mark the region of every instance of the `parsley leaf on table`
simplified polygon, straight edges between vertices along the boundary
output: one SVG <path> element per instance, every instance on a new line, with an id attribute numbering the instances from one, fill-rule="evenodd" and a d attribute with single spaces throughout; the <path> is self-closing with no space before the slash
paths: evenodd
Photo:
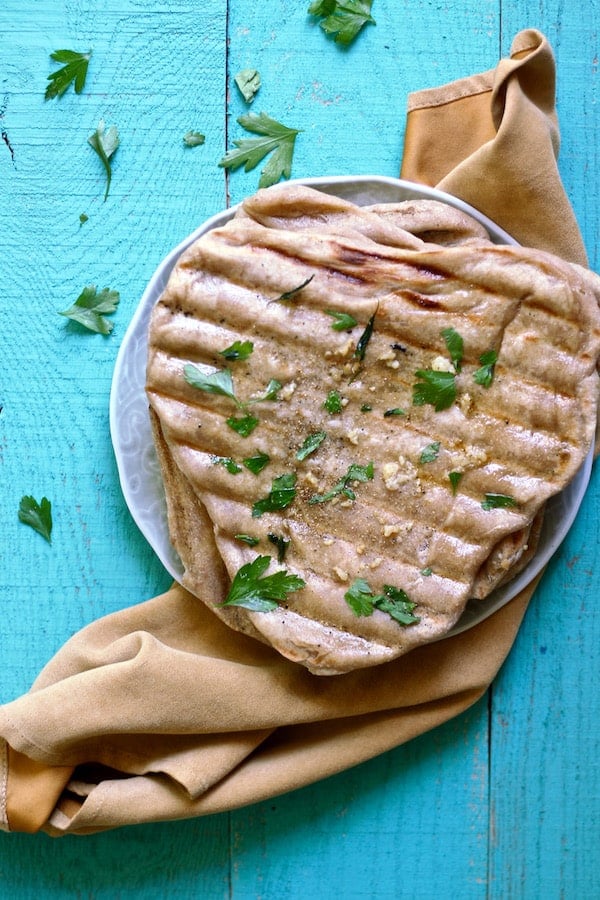
<path id="1" fill-rule="evenodd" d="M 32 496 L 26 495 L 21 498 L 18 514 L 19 521 L 30 526 L 51 544 L 51 538 L 52 524 L 51 505 L 50 501 L 44 496 L 39 504 Z"/>
<path id="2" fill-rule="evenodd" d="M 86 53 L 80 53 L 70 50 L 65 49 L 55 51 L 49 55 L 54 61 L 66 64 L 47 76 L 49 81 L 45 93 L 45 101 L 56 97 L 60 98 L 73 82 L 75 93 L 80 94 L 83 89 L 92 52 L 91 50 Z"/>
<path id="3" fill-rule="evenodd" d="M 96 131 L 88 137 L 88 142 L 99 157 L 104 167 L 106 174 L 106 186 L 104 200 L 106 201 L 108 195 L 112 177 L 112 168 L 110 160 L 120 144 L 117 126 L 112 125 L 106 130 L 104 120 L 100 119 Z"/>
<path id="4" fill-rule="evenodd" d="M 227 151 L 224 157 L 219 162 L 218 166 L 235 171 L 243 165 L 246 173 L 256 167 L 269 153 L 273 154 L 262 170 L 258 188 L 265 188 L 276 183 L 283 177 L 290 178 L 295 141 L 300 130 L 289 128 L 261 112 L 260 114 L 250 113 L 240 116 L 236 121 L 246 130 L 262 136 L 257 138 L 238 139 L 234 142 L 236 149 Z"/>
<path id="5" fill-rule="evenodd" d="M 316 0 L 310 4 L 308 11 L 309 15 L 326 17 L 319 24 L 326 34 L 331 35 L 337 43 L 347 46 L 353 41 L 366 23 L 376 24 L 371 14 L 372 0 Z"/>
<path id="6" fill-rule="evenodd" d="M 104 315 L 114 313 L 120 300 L 119 292 L 105 288 L 98 293 L 95 284 L 85 287 L 73 305 L 59 314 L 64 316 L 78 323 L 89 330 L 99 334 L 108 335 L 113 329 L 113 323 L 106 319 Z"/>
<path id="7" fill-rule="evenodd" d="M 247 103 L 251 103 L 255 96 L 261 85 L 261 80 L 259 72 L 255 69 L 251 68 L 247 68 L 240 71 L 233 77 L 236 85 Z"/>
<path id="8" fill-rule="evenodd" d="M 183 137 L 183 142 L 186 147 L 194 147 L 203 145 L 205 142 L 205 135 L 197 131 L 189 130 Z"/>
<path id="9" fill-rule="evenodd" d="M 268 576 L 264 575 L 271 562 L 271 556 L 258 556 L 255 560 L 242 566 L 234 576 L 230 589 L 226 598 L 220 606 L 237 606 L 260 612 L 268 612 L 278 607 L 278 602 L 286 599 L 287 594 L 301 589 L 306 586 L 304 580 L 298 576 L 289 573 L 285 570 L 275 572 Z"/>

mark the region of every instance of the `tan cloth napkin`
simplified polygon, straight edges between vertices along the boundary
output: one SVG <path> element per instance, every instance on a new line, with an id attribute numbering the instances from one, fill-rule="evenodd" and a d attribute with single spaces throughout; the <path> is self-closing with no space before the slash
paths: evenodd
<path id="1" fill-rule="evenodd" d="M 317 677 L 253 640 L 228 629 L 195 597 L 176 584 L 165 594 L 99 620 L 72 637 L 43 670 L 28 694 L 0 708 L 0 824 L 11 830 L 86 833 L 133 823 L 196 816 L 232 809 L 306 785 L 380 754 L 459 714 L 482 696 L 509 652 L 535 585 L 529 587 L 502 609 L 469 631 L 417 650 L 387 665 L 333 677 Z M 544 36 L 529 29 L 515 38 L 511 60 L 502 60 L 495 70 L 410 96 L 402 177 L 441 186 L 475 205 L 524 243 L 549 249 L 575 262 L 586 262 L 583 245 L 556 167 L 558 136 L 554 107 L 554 60 Z"/>

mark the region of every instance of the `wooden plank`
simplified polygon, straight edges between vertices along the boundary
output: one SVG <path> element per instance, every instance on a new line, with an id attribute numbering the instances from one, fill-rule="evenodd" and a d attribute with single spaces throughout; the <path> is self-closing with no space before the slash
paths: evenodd
<path id="1" fill-rule="evenodd" d="M 26 688 L 43 663 L 74 630 L 105 612 L 147 598 L 167 586 L 168 579 L 132 523 L 121 494 L 108 431 L 108 401 L 115 356 L 129 320 L 152 273 L 165 254 L 225 201 L 223 174 L 215 167 L 224 147 L 225 1 L 215 0 L 201 12 L 156 2 L 149 14 L 139 3 L 109 3 L 102 14 L 65 4 L 3 4 L 0 14 L 4 56 L 12 60 L 4 86 L 2 126 L 13 152 L 2 142 L 2 241 L 11 265 L 1 267 L 0 290 L 11 301 L 2 305 L 2 357 L 16 362 L 5 369 L 2 387 L 5 489 L 1 497 L 6 567 L 0 588 L 6 632 L 22 649 L 32 642 L 31 652 L 19 656 L 20 681 L 1 685 L 4 698 Z M 84 333 L 56 314 L 70 305 L 86 284 L 112 287 L 122 293 L 113 334 L 107 338 Z M 55 66 L 48 53 L 61 46 L 85 49 L 95 45 L 84 95 L 43 102 L 46 76 Z M 23 493 L 48 494 L 55 507 L 54 545 L 51 549 L 16 521 L 16 509 Z M 102 117 L 119 128 L 122 143 L 115 156 L 109 201 L 103 202 L 104 172 L 86 140 Z M 205 131 L 207 146 L 186 150 L 181 137 L 190 127 Z M 30 451 L 25 456 L 10 451 L 21 444 L 27 434 Z M 22 597 L 32 606 L 23 620 Z M 78 220 L 82 211 L 90 217 L 83 226 Z"/>
<path id="2" fill-rule="evenodd" d="M 600 896 L 600 766 L 598 759 L 600 708 L 600 617 L 596 600 L 600 595 L 600 575 L 597 568 L 599 479 L 597 470 L 575 526 L 544 577 L 508 662 L 494 686 L 491 756 L 492 839 L 490 853 L 490 898 L 561 898 L 586 900 Z M 598 145 L 600 137 L 600 112 L 598 108 L 597 48 L 594 40 L 597 18 L 594 4 L 565 5 L 559 2 L 544 3 L 534 13 L 529 3 L 503 4 L 503 42 L 507 49 L 514 33 L 526 23 L 542 29 L 554 49 L 557 65 L 557 101 L 562 141 L 558 167 L 578 217 L 593 267 L 598 264 Z"/>
<path id="3" fill-rule="evenodd" d="M 312 896 L 327 898 L 394 900 L 428 897 L 484 898 L 487 873 L 488 802 L 487 759 L 487 698 L 482 699 L 473 709 L 436 730 L 369 762 L 313 786 L 232 814 L 232 895 L 238 900 L 283 897 L 296 900 Z M 441 848 L 432 859 L 432 847 Z"/>
<path id="4" fill-rule="evenodd" d="M 63 900 L 68 897 L 80 897 L 89 900 L 194 900 L 226 900 L 231 896 L 229 882 L 229 843 L 224 838 L 227 834 L 226 817 L 215 816 L 210 819 L 139 826 L 85 837 L 66 837 L 56 841 L 40 836 L 19 834 L 3 835 L 0 844 L 0 891 L 2 896 L 23 900 Z"/>
<path id="5" fill-rule="evenodd" d="M 121 495 L 108 429 L 108 401 L 115 358 L 124 332 L 147 282 L 163 256 L 225 201 L 225 179 L 216 166 L 225 146 L 225 0 L 208 0 L 203 4 L 109 0 L 101 4 L 8 0 L 0 5 L 1 127 L 7 138 L 0 143 L 0 237 L 4 261 L 0 269 L 0 355 L 3 360 L 0 399 L 2 486 L 0 501 L 2 575 L 0 579 L 0 700 L 7 701 L 28 689 L 39 669 L 71 634 L 97 617 L 156 595 L 170 581 L 134 525 Z M 229 893 L 229 819 L 227 815 L 185 823 L 139 827 L 89 838 L 84 852 L 80 840 L 49 841 L 45 836 L 9 835 L 0 840 L 0 894 L 17 898 L 80 896 L 106 898 L 226 897 Z M 83 333 L 57 315 L 89 283 L 117 288 L 122 296 L 111 337 Z M 84 50 L 94 46 L 85 92 L 44 103 L 45 76 L 56 67 L 48 53 L 62 47 Z M 103 169 L 86 141 L 101 117 L 118 126 L 121 137 L 108 201 L 103 202 Z M 19 500 L 26 493 L 52 498 L 55 523 L 52 547 L 16 520 Z M 187 151 L 181 137 L 192 127 L 206 133 L 206 146 Z M 90 219 L 80 227 L 79 216 L 84 211 Z"/>

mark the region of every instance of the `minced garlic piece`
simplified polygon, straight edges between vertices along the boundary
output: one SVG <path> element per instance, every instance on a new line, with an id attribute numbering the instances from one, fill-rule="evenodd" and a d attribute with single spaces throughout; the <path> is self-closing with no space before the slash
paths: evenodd
<path id="1" fill-rule="evenodd" d="M 289 400 L 295 392 L 297 385 L 295 381 L 291 381 L 286 384 L 280 389 L 279 394 L 279 398 L 282 400 Z"/>
<path id="2" fill-rule="evenodd" d="M 344 357 L 348 356 L 352 351 L 353 353 L 355 345 L 353 339 L 349 337 L 345 344 L 335 350 L 336 355 Z"/>
<path id="3" fill-rule="evenodd" d="M 343 582 L 347 582 L 349 577 L 347 571 L 341 568 L 336 566 L 333 571 L 339 581 Z"/>
<path id="4" fill-rule="evenodd" d="M 398 462 L 386 462 L 382 467 L 382 476 L 386 489 L 391 491 L 399 489 L 403 484 L 415 480 L 416 472 L 416 467 L 408 460 L 402 456 L 398 456 Z"/>
<path id="5" fill-rule="evenodd" d="M 471 410 L 472 404 L 472 398 L 468 391 L 459 395 L 457 399 L 457 404 L 462 413 L 465 415 Z"/>
<path id="6" fill-rule="evenodd" d="M 319 479 L 315 476 L 313 472 L 307 470 L 303 475 L 304 482 L 308 485 L 314 488 L 319 488 L 320 484 Z"/>
<path id="7" fill-rule="evenodd" d="M 389 537 L 408 534 L 413 529 L 413 524 L 408 522 L 404 523 L 396 523 L 384 525 L 383 532 L 384 537 Z"/>
<path id="8" fill-rule="evenodd" d="M 346 436 L 349 441 L 354 445 L 358 445 L 360 438 L 362 434 L 362 430 L 357 428 L 347 432 Z"/>
<path id="9" fill-rule="evenodd" d="M 432 361 L 431 368 L 432 370 L 440 372 L 446 372 L 455 373 L 455 368 L 452 362 L 448 359 L 442 356 L 438 356 Z"/>
<path id="10" fill-rule="evenodd" d="M 468 468 L 471 468 L 483 465 L 487 462 L 488 458 L 486 451 L 483 448 L 469 445 L 464 450 L 452 454 L 452 467 L 454 471 L 463 471 Z"/>

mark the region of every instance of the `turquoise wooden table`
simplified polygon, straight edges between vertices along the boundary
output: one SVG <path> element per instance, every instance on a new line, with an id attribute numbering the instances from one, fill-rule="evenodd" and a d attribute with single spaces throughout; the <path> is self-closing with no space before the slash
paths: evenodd
<path id="1" fill-rule="evenodd" d="M 235 119 L 249 108 L 232 79 L 241 69 L 257 68 L 263 83 L 252 107 L 301 130 L 293 162 L 293 176 L 374 173 L 396 177 L 399 171 L 407 93 L 493 67 L 521 28 L 536 27 L 547 35 L 556 53 L 562 142 L 559 168 L 584 234 L 592 267 L 598 269 L 600 107 L 596 0 L 567 5 L 560 0 L 373 0 L 374 19 L 346 51 L 333 43 L 307 14 L 308 0 L 272 0 L 267 5 L 231 0 L 3 0 L 0 10 L 0 359 L 0 523 L 0 703 L 25 692 L 42 666 L 71 634 L 100 616 L 153 596 L 166 588 L 170 580 L 136 528 L 122 496 L 109 434 L 108 403 L 113 368 L 121 340 L 147 283 L 161 258 L 206 218 L 256 189 L 259 171 L 227 173 L 217 163 L 242 131 Z M 86 838 L 4 835 L 0 841 L 0 897 L 19 898 L 295 898 L 600 898 L 600 565 L 598 504 L 600 481 L 596 470 L 575 525 L 549 567 L 506 663 L 486 696 L 462 716 L 401 748 L 319 784 L 236 812 L 191 821 L 132 827 Z M 120 291 L 112 334 L 93 334 L 59 315 L 91 284 Z M 48 74 L 59 67 L 49 55 L 60 47 L 92 53 L 83 93 L 44 101 Z M 51 498 L 54 523 L 51 546 L 16 517 L 22 495 Z M 105 202 L 106 172 L 87 140 L 101 120 L 119 130 L 120 145 L 109 161 L 113 179 Z M 204 144 L 187 148 L 181 138 L 190 130 L 204 134 Z"/>

